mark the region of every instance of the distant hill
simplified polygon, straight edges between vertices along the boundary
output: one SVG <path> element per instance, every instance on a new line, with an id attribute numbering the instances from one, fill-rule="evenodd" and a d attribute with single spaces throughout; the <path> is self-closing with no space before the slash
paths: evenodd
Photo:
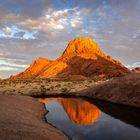
<path id="1" fill-rule="evenodd" d="M 136 73 L 140 73 L 140 67 L 137 67 L 131 70 L 133 71 L 131 72 Z"/>
<path id="2" fill-rule="evenodd" d="M 39 58 L 32 63 L 25 71 L 17 75 L 9 77 L 12 79 L 16 79 L 35 78 L 49 78 L 53 79 L 70 80 L 83 80 L 89 78 L 94 79 L 92 78 L 98 77 L 102 78 L 103 77 L 108 78 L 112 77 L 116 77 L 126 75 L 131 73 L 132 72 L 128 69 L 118 61 L 113 59 L 109 56 L 105 55 L 100 49 L 98 45 L 93 39 L 89 38 L 82 37 L 78 37 L 70 41 L 70 42 L 67 47 L 63 53 L 58 59 L 54 60 L 49 60 L 45 58 Z"/>

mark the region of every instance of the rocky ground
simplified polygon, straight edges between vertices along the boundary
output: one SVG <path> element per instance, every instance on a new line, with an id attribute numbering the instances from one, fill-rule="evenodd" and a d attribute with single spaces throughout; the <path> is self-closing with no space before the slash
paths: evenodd
<path id="1" fill-rule="evenodd" d="M 91 87 L 77 93 L 75 94 L 78 96 L 85 96 L 87 97 L 99 99 L 115 103 L 127 105 L 131 106 L 140 107 L 140 74 L 134 74 L 127 76 L 113 79 L 109 81 Z"/>
<path id="2" fill-rule="evenodd" d="M 115 103 L 127 105 L 136 107 L 140 107 L 140 74 L 133 74 L 128 76 L 101 81 L 86 80 L 84 81 L 64 81 L 32 80 L 1 80 L 0 83 L 0 140 L 20 140 L 18 139 L 26 140 L 39 140 L 37 139 L 46 140 L 59 140 L 68 139 L 63 133 L 58 130 L 47 123 L 46 124 L 43 117 L 45 110 L 42 103 L 39 103 L 36 99 L 28 96 L 44 96 L 60 95 L 65 96 L 63 95 L 71 96 L 69 95 L 76 96 L 83 96 L 91 98 L 103 100 Z M 23 94 L 25 96 L 19 96 Z"/>
<path id="3" fill-rule="evenodd" d="M 42 103 L 40 103 L 35 99 L 31 97 L 22 96 L 12 95 L 0 95 L 0 139 L 3 140 L 67 140 L 68 138 L 63 133 L 47 123 L 45 121 L 43 117 L 44 113 L 46 112 L 44 107 Z"/>
<path id="4" fill-rule="evenodd" d="M 127 76 L 110 79 L 106 79 L 101 81 L 90 80 L 80 81 L 55 81 L 41 80 L 43 81 L 37 80 L 30 80 L 28 81 L 24 80 L 22 81 L 18 80 L 10 81 L 12 80 L 4 81 L 0 82 L 0 92 L 3 94 L 8 94 L 27 95 L 36 97 L 55 96 L 65 96 L 63 95 L 70 96 L 84 96 L 86 97 L 99 99 L 115 103 L 133 106 L 138 107 L 140 107 L 140 74 L 132 74 Z"/>

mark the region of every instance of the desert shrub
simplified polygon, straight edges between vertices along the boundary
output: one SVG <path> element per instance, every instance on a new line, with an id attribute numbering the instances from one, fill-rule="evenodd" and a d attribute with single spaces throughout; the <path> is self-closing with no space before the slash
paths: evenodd
<path id="1" fill-rule="evenodd" d="M 50 89 L 53 90 L 54 88 L 54 86 L 51 86 Z"/>
<path id="2" fill-rule="evenodd" d="M 25 94 L 23 92 L 19 90 L 18 93 L 18 94 L 23 95 Z"/>
<path id="3" fill-rule="evenodd" d="M 92 83 L 92 80 L 87 81 L 90 83 Z"/>
<path id="4" fill-rule="evenodd" d="M 60 89 L 62 90 L 61 91 L 65 93 L 68 93 L 70 90 L 68 88 L 64 87 Z"/>
<path id="5" fill-rule="evenodd" d="M 47 90 L 44 85 L 41 85 L 40 88 L 41 95 L 44 96 L 46 95 L 46 92 Z"/>
<path id="6" fill-rule="evenodd" d="M 85 85 L 85 87 L 91 87 L 89 85 Z"/>
<path id="7" fill-rule="evenodd" d="M 37 86 L 36 86 L 34 87 L 33 88 L 33 89 L 37 89 Z"/>
<path id="8" fill-rule="evenodd" d="M 49 91 L 52 89 L 48 88 L 45 90 Z"/>
<path id="9" fill-rule="evenodd" d="M 17 90 L 15 89 L 13 89 L 10 91 L 14 92 Z"/>
<path id="10" fill-rule="evenodd" d="M 32 86 L 32 83 L 31 83 L 27 86 Z"/>
<path id="11" fill-rule="evenodd" d="M 58 84 L 54 87 L 61 87 L 61 84 Z"/>

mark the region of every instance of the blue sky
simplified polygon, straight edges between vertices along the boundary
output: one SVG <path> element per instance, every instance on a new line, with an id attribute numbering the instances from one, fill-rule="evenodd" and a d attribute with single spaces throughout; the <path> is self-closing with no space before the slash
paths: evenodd
<path id="1" fill-rule="evenodd" d="M 41 56 L 50 59 L 54 59 L 61 55 L 70 40 L 76 37 L 80 36 L 91 37 L 99 44 L 101 49 L 108 55 L 110 55 L 115 59 L 120 60 L 124 64 L 130 67 L 135 67 L 140 65 L 140 8 L 140 0 L 36 0 L 0 0 L 0 77 L 3 78 L 8 77 L 9 75 L 18 73 L 22 71 L 31 63 L 37 58 Z"/>

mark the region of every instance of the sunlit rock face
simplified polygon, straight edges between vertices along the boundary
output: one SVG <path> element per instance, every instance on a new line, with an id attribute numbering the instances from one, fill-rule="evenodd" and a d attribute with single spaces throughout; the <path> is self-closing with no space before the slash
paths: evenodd
<path id="1" fill-rule="evenodd" d="M 76 74 L 82 75 L 89 78 L 93 78 L 94 76 L 105 77 L 114 77 L 121 76 L 132 73 L 118 61 L 111 58 L 111 56 L 108 56 L 103 53 L 100 49 L 99 46 L 93 39 L 89 38 L 82 37 L 78 37 L 78 38 L 73 39 L 68 45 L 66 49 L 63 53 L 61 57 L 56 60 L 62 61 L 66 63 L 74 69 Z"/>
<path id="2" fill-rule="evenodd" d="M 35 78 L 39 76 L 37 75 L 40 75 L 42 73 L 43 69 L 44 69 L 51 64 L 52 64 L 53 61 L 49 60 L 45 58 L 40 58 L 42 57 L 39 58 L 32 63 L 25 71 L 15 76 L 11 76 L 11 79 L 22 79 L 31 78 Z"/>
<path id="3" fill-rule="evenodd" d="M 131 71 L 125 67 L 118 61 L 113 59 L 109 56 L 105 55 L 100 49 L 98 45 L 93 39 L 89 38 L 81 37 L 77 37 L 79 38 L 76 38 L 71 41 L 70 42 L 65 50 L 61 56 L 57 59 L 53 61 L 43 58 L 37 60 L 27 68 L 24 72 L 12 77 L 12 78 L 16 79 L 33 78 L 50 78 L 68 80 L 84 80 L 88 78 L 94 79 L 94 77 L 99 77 L 108 78 L 121 76 L 126 75 L 131 73 Z"/>
<path id="4" fill-rule="evenodd" d="M 48 98 L 44 99 L 38 99 L 42 102 L 45 103 L 51 101 L 56 101 L 60 103 L 64 109 L 71 121 L 72 121 L 77 124 L 82 125 L 87 125 L 93 123 L 95 123 L 99 118 L 101 114 L 101 111 L 94 105 L 82 99 L 78 99 L 70 98 L 69 99 L 63 98 Z"/>
<path id="5" fill-rule="evenodd" d="M 79 38 L 76 38 L 70 41 L 70 42 L 60 58 L 58 58 L 62 60 L 65 59 L 63 60 L 69 59 L 75 56 L 78 56 L 88 58 L 92 58 L 96 59 L 97 57 L 96 58 L 95 54 L 103 55 L 104 57 L 104 55 L 101 51 L 98 45 L 93 39 L 89 38 L 81 37 L 77 37 Z"/>

